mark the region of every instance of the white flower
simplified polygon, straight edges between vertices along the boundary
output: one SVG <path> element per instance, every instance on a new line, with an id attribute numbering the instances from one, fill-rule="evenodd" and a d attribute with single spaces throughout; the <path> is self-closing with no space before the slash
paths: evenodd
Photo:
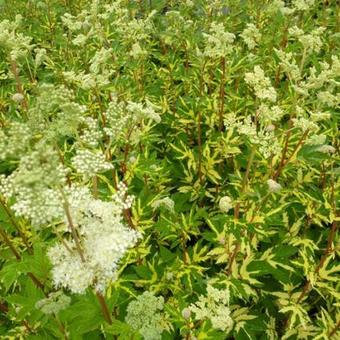
<path id="1" fill-rule="evenodd" d="M 140 44 L 137 42 L 133 44 L 129 53 L 134 59 L 142 58 L 146 56 L 147 55 L 147 51 L 146 50 L 141 48 Z"/>
<path id="2" fill-rule="evenodd" d="M 191 310 L 189 308 L 185 308 L 181 311 L 183 312 L 181 313 L 184 319 L 186 319 L 186 320 L 190 318 L 191 314 Z"/>
<path id="3" fill-rule="evenodd" d="M 235 37 L 235 35 L 231 33 L 225 31 L 224 25 L 221 23 L 212 22 L 209 32 L 210 34 L 204 33 L 204 37 L 206 41 L 206 47 L 204 53 L 205 56 L 214 58 L 219 57 L 224 57 L 231 52 L 233 48 L 233 44 Z"/>
<path id="4" fill-rule="evenodd" d="M 294 126 L 295 127 L 300 129 L 304 132 L 309 131 L 317 131 L 319 128 L 317 124 L 316 124 L 312 121 L 306 118 L 302 117 L 298 118 L 296 118 L 292 119 Z"/>
<path id="5" fill-rule="evenodd" d="M 156 209 L 163 206 L 164 207 L 168 210 L 170 211 L 174 211 L 174 207 L 175 205 L 174 201 L 170 198 L 168 197 L 164 197 L 166 198 L 155 200 L 156 201 L 152 202 L 151 207 L 155 209 Z"/>
<path id="6" fill-rule="evenodd" d="M 267 123 L 280 120 L 284 114 L 283 110 L 278 106 L 274 106 L 270 107 L 269 106 L 265 104 L 261 104 L 258 110 L 259 115 L 259 119 L 264 123 Z"/>
<path id="7" fill-rule="evenodd" d="M 312 112 L 310 116 L 313 121 L 315 122 L 323 120 L 326 120 L 330 118 L 331 117 L 331 113 L 329 112 L 323 112 L 317 111 L 319 112 Z"/>
<path id="8" fill-rule="evenodd" d="M 306 11 L 308 10 L 314 5 L 315 1 L 316 0 L 294 0 L 293 2 L 293 6 L 298 10 L 302 11 Z"/>
<path id="9" fill-rule="evenodd" d="M 262 35 L 254 24 L 247 24 L 247 26 L 240 35 L 243 39 L 247 45 L 250 50 L 254 49 L 256 47 L 260 40 Z"/>
<path id="10" fill-rule="evenodd" d="M 306 141 L 306 144 L 309 145 L 320 145 L 325 143 L 326 141 L 326 135 L 320 134 L 322 135 L 313 134 L 315 135 L 311 135 Z"/>
<path id="11" fill-rule="evenodd" d="M 270 79 L 269 78 L 265 76 L 264 72 L 260 66 L 256 65 L 254 68 L 254 72 L 250 72 L 245 74 L 245 79 L 246 83 L 254 89 L 256 97 L 263 100 L 268 100 L 272 102 L 275 102 L 277 98 L 277 95 L 275 90 L 271 85 Z"/>
<path id="12" fill-rule="evenodd" d="M 226 213 L 231 209 L 233 208 L 232 201 L 232 200 L 229 196 L 225 196 L 221 198 L 219 202 L 219 207 L 222 212 Z"/>
<path id="13" fill-rule="evenodd" d="M 66 191 L 67 198 L 71 215 L 73 226 L 78 232 L 84 261 L 82 260 L 74 241 L 69 241 L 65 239 L 63 243 L 58 243 L 49 249 L 48 254 L 53 267 L 52 272 L 53 282 L 56 287 L 63 287 L 70 290 L 75 293 L 84 293 L 87 288 L 91 286 L 95 286 L 97 290 L 104 291 L 109 282 L 116 280 L 119 263 L 130 247 L 134 246 L 140 237 L 138 232 L 124 225 L 123 220 L 123 210 L 130 206 L 132 199 L 128 196 L 126 201 L 126 189 L 125 185 L 120 185 L 120 189 L 113 198 L 111 202 L 107 202 L 95 199 L 91 196 L 87 188 L 72 188 Z M 68 224 L 68 220 L 65 216 L 65 224 Z"/>
<path id="14" fill-rule="evenodd" d="M 130 326 L 141 334 L 145 340 L 159 340 L 162 338 L 162 334 L 163 330 L 167 329 L 166 317 L 163 312 L 164 304 L 164 298 L 161 296 L 157 297 L 151 292 L 146 291 L 141 295 L 138 296 L 136 300 L 130 302 L 127 308 L 127 314 L 125 320 Z"/>
<path id="15" fill-rule="evenodd" d="M 12 100 L 18 103 L 21 103 L 24 99 L 24 95 L 20 93 L 16 93 L 12 96 Z"/>
<path id="16" fill-rule="evenodd" d="M 229 289 L 219 290 L 215 288 L 208 284 L 207 291 L 207 296 L 200 296 L 198 301 L 194 304 L 191 304 L 189 308 L 195 315 L 195 320 L 201 320 L 210 319 L 212 324 L 213 328 L 218 329 L 224 331 L 228 331 L 232 328 L 233 324 L 233 320 L 231 318 L 231 312 L 229 306 Z"/>
<path id="17" fill-rule="evenodd" d="M 87 176 L 92 176 L 100 172 L 106 171 L 113 168 L 112 164 L 108 163 L 105 159 L 104 155 L 100 153 L 96 153 L 86 149 L 83 150 L 77 150 L 76 155 L 72 159 L 72 163 L 78 172 Z"/>
<path id="18" fill-rule="evenodd" d="M 56 291 L 58 292 L 54 292 L 50 293 L 48 297 L 43 299 L 39 300 L 35 305 L 36 308 L 41 310 L 44 314 L 50 315 L 51 314 L 55 314 L 59 313 L 59 311 L 64 309 L 68 307 L 68 306 L 71 302 L 71 298 L 66 295 L 65 295 L 60 291 Z"/>
<path id="19" fill-rule="evenodd" d="M 35 59 L 35 66 L 36 68 L 40 66 L 46 58 L 47 50 L 43 48 L 37 48 L 34 50 L 36 54 Z"/>
<path id="20" fill-rule="evenodd" d="M 336 150 L 333 146 L 329 145 L 324 144 L 326 145 L 322 145 L 316 149 L 318 150 L 317 151 L 324 153 L 331 153 L 329 154 L 335 153 Z"/>
<path id="21" fill-rule="evenodd" d="M 270 192 L 279 192 L 282 188 L 282 186 L 274 180 L 272 179 L 268 179 L 267 182 L 268 187 Z"/>

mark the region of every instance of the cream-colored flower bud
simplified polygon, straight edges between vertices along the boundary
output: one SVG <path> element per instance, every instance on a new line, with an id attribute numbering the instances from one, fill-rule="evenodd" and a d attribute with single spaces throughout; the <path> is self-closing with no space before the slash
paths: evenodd
<path id="1" fill-rule="evenodd" d="M 282 186 L 274 180 L 270 179 L 268 181 L 267 179 L 267 184 L 270 192 L 277 192 L 281 190 L 282 188 Z"/>
<path id="2" fill-rule="evenodd" d="M 20 93 L 16 93 L 12 96 L 12 100 L 16 102 L 17 103 L 19 103 L 23 102 L 24 98 L 24 95 Z"/>
<path id="3" fill-rule="evenodd" d="M 184 308 L 182 311 L 182 315 L 184 319 L 188 320 L 190 318 L 191 314 L 191 310 L 188 308 Z"/>
<path id="4" fill-rule="evenodd" d="M 221 198 L 219 202 L 219 207 L 221 211 L 227 213 L 233 207 L 232 204 L 232 200 L 229 196 L 225 196 Z"/>

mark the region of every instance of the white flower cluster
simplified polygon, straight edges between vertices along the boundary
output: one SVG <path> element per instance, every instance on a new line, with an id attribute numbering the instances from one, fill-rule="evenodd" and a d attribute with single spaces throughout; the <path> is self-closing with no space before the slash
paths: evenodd
<path id="1" fill-rule="evenodd" d="M 12 122 L 6 132 L 4 129 L 0 130 L 0 160 L 5 159 L 9 157 L 17 158 L 21 156 L 29 147 L 29 143 L 32 137 L 31 131 L 28 125 L 18 122 Z"/>
<path id="2" fill-rule="evenodd" d="M 127 314 L 125 320 L 131 327 L 140 333 L 145 340 L 160 340 L 162 337 L 162 333 L 167 327 L 166 317 L 163 312 L 164 304 L 164 299 L 162 296 L 156 297 L 152 292 L 146 291 L 143 294 L 138 296 L 136 300 L 130 302 L 127 308 Z"/>
<path id="3" fill-rule="evenodd" d="M 164 198 L 160 199 L 159 199 L 152 202 L 151 207 L 155 209 L 159 208 L 160 207 L 164 207 L 168 210 L 173 212 L 174 210 L 175 203 L 174 202 L 171 198 L 167 197 Z"/>
<path id="4" fill-rule="evenodd" d="M 35 304 L 35 307 L 43 312 L 43 313 L 48 315 L 53 314 L 57 314 L 62 310 L 68 307 L 68 306 L 71 302 L 71 298 L 64 294 L 60 291 L 56 291 L 58 292 L 54 292 L 50 293 L 48 297 L 40 300 Z"/>
<path id="5" fill-rule="evenodd" d="M 340 97 L 338 93 L 336 94 L 334 94 L 329 91 L 321 91 L 317 93 L 317 98 L 321 104 L 331 107 L 337 107 L 340 103 Z"/>
<path id="6" fill-rule="evenodd" d="M 62 85 L 60 86 L 45 83 L 40 85 L 38 89 L 38 94 L 36 98 L 36 102 L 30 108 L 28 113 L 29 119 L 28 123 L 31 128 L 38 133 L 44 132 L 44 138 L 55 140 L 56 137 L 61 136 L 70 136 L 75 135 L 82 116 L 86 111 L 86 106 L 78 104 L 75 100 L 74 92 Z"/>
<path id="7" fill-rule="evenodd" d="M 320 146 L 317 148 L 317 152 L 318 151 L 322 153 L 325 153 L 332 154 L 336 152 L 336 150 L 333 146 L 325 144 Z"/>
<path id="8" fill-rule="evenodd" d="M 276 53 L 280 60 L 279 64 L 283 72 L 287 73 L 290 80 L 297 81 L 301 80 L 301 73 L 299 68 L 296 62 L 295 55 L 291 52 L 287 52 L 280 50 L 275 49 L 275 53 Z"/>
<path id="9" fill-rule="evenodd" d="M 86 73 L 83 71 L 77 73 L 73 71 L 64 71 L 63 75 L 65 79 L 68 83 L 75 84 L 82 88 L 84 90 L 90 90 L 96 88 L 100 88 L 105 86 L 109 84 L 110 82 L 109 77 L 110 79 L 111 74 L 110 72 L 100 73 Z"/>
<path id="10" fill-rule="evenodd" d="M 162 33 L 162 37 L 167 45 L 171 45 L 176 42 L 181 43 L 185 36 L 191 32 L 194 28 L 194 22 L 187 17 L 182 16 L 180 12 L 175 10 L 171 10 L 166 13 L 166 30 Z"/>
<path id="11" fill-rule="evenodd" d="M 219 203 L 219 207 L 222 212 L 226 213 L 231 209 L 233 208 L 232 199 L 228 196 L 224 196 L 220 199 Z"/>
<path id="12" fill-rule="evenodd" d="M 324 27 L 317 27 L 319 28 L 313 30 L 310 34 L 305 34 L 304 31 L 296 26 L 294 26 L 288 29 L 289 34 L 297 39 L 302 45 L 306 52 L 310 54 L 310 53 L 314 52 L 319 53 L 321 49 L 323 44 L 321 39 L 321 35 L 324 33 L 325 29 Z"/>
<path id="13" fill-rule="evenodd" d="M 294 127 L 302 130 L 302 132 L 311 131 L 309 132 L 316 131 L 319 129 L 318 125 L 309 119 L 302 117 L 298 117 L 300 118 L 296 118 L 292 119 L 294 124 Z"/>
<path id="14" fill-rule="evenodd" d="M 198 301 L 196 303 L 189 306 L 190 311 L 195 314 L 195 320 L 203 320 L 210 319 L 213 328 L 218 329 L 223 331 L 227 331 L 231 329 L 233 325 L 233 321 L 231 317 L 231 312 L 229 306 L 229 302 L 230 294 L 228 289 L 221 290 L 217 289 L 212 286 L 208 284 L 207 289 L 207 296 L 200 296 Z"/>
<path id="15" fill-rule="evenodd" d="M 60 165 L 58 156 L 50 148 L 42 147 L 21 158 L 18 168 L 12 174 L 7 177 L 2 176 L 0 180 L 0 189 L 5 198 L 16 198 L 12 208 L 16 215 L 30 219 L 33 227 L 38 228 L 56 218 L 62 218 L 63 212 L 60 193 L 55 188 L 64 185 L 67 171 Z"/>
<path id="16" fill-rule="evenodd" d="M 155 107 L 151 102 L 147 101 L 146 100 L 146 105 L 140 104 L 142 103 L 137 103 L 129 101 L 127 105 L 127 110 L 132 116 L 134 120 L 148 119 L 149 120 L 157 122 L 155 123 L 159 123 L 161 122 L 161 118 L 159 114 L 155 111 Z"/>
<path id="17" fill-rule="evenodd" d="M 141 59 L 147 56 L 148 52 L 144 49 L 141 47 L 139 42 L 135 42 L 132 46 L 130 51 L 129 54 L 132 58 L 137 59 Z"/>
<path id="18" fill-rule="evenodd" d="M 22 19 L 22 15 L 17 15 L 14 22 L 8 21 L 10 20 L 5 20 L 0 22 L 0 46 L 6 49 L 9 54 L 11 60 L 15 61 L 22 58 L 26 57 L 33 47 L 34 46 L 30 44 L 32 39 L 33 38 L 25 36 L 21 33 L 17 33 L 17 29 L 18 29 L 21 23 Z"/>
<path id="19" fill-rule="evenodd" d="M 89 90 L 95 88 L 97 89 L 107 85 L 110 83 L 110 78 L 113 72 L 113 71 L 108 68 L 109 62 L 108 62 L 112 57 L 112 50 L 103 47 L 98 51 L 97 51 L 89 62 L 89 73 L 86 73 L 83 71 L 77 73 L 74 71 L 67 71 L 63 72 L 63 76 L 67 82 L 76 84 L 85 90 Z"/>
<path id="20" fill-rule="evenodd" d="M 307 80 L 307 85 L 308 89 L 318 89 L 326 85 L 331 85 L 333 88 L 340 85 L 337 80 L 340 76 L 340 60 L 338 56 L 331 56 L 332 63 L 330 64 L 324 61 L 325 62 L 320 62 L 320 71 L 317 75 L 317 70 L 314 65 L 310 69 L 310 74 Z"/>
<path id="21" fill-rule="evenodd" d="M 117 18 L 114 23 L 115 27 L 117 31 L 125 41 L 129 43 L 129 42 L 134 43 L 140 41 L 146 40 L 153 31 L 154 27 L 152 20 L 156 13 L 154 9 L 144 18 L 136 19 L 138 18 L 131 18 L 126 12 L 126 15 Z"/>
<path id="22" fill-rule="evenodd" d="M 76 154 L 72 159 L 72 165 L 74 166 L 78 173 L 82 174 L 87 177 L 95 176 L 95 174 L 109 170 L 113 168 L 113 165 L 106 161 L 104 155 L 100 153 L 86 149 L 77 149 Z"/>
<path id="23" fill-rule="evenodd" d="M 305 11 L 310 10 L 313 5 L 314 5 L 315 1 L 316 0 L 293 0 L 293 3 L 292 3 L 295 9 L 301 11 Z"/>
<path id="24" fill-rule="evenodd" d="M 34 62 L 35 68 L 38 68 L 46 59 L 47 52 L 46 49 L 42 48 L 35 48 L 34 50 L 35 54 L 35 58 Z"/>
<path id="25" fill-rule="evenodd" d="M 235 39 L 235 35 L 231 33 L 225 31 L 224 25 L 221 23 L 212 22 L 210 29 L 208 34 L 204 32 L 204 36 L 206 43 L 204 54 L 205 56 L 214 58 L 219 57 L 225 57 L 232 51 L 233 47 L 233 43 Z"/>
<path id="26" fill-rule="evenodd" d="M 90 65 L 89 69 L 91 73 L 97 74 L 103 72 L 108 72 L 106 68 L 108 64 L 107 62 L 112 58 L 112 50 L 102 47 L 99 51 L 98 50 L 90 61 Z"/>
<path id="27" fill-rule="evenodd" d="M 19 93 L 15 93 L 14 95 L 13 93 L 12 99 L 14 102 L 19 103 L 23 102 L 25 98 L 23 94 Z"/>
<path id="28" fill-rule="evenodd" d="M 282 188 L 282 186 L 274 180 L 272 179 L 268 179 L 267 182 L 268 187 L 270 192 L 279 192 Z"/>
<path id="29" fill-rule="evenodd" d="M 256 97 L 262 100 L 268 100 L 272 102 L 276 102 L 277 96 L 277 94 L 275 90 L 271 85 L 270 79 L 269 78 L 265 76 L 264 72 L 260 66 L 256 65 L 254 68 L 254 72 L 249 73 L 251 72 L 245 74 L 245 79 L 246 83 L 254 89 Z"/>
<path id="30" fill-rule="evenodd" d="M 258 117 L 262 124 L 269 124 L 272 122 L 278 121 L 283 117 L 284 113 L 282 109 L 278 106 L 276 105 L 271 107 L 266 104 L 261 104 L 258 110 Z"/>
<path id="31" fill-rule="evenodd" d="M 99 141 L 102 139 L 103 135 L 102 131 L 99 129 L 98 122 L 97 120 L 91 117 L 82 117 L 82 121 L 86 127 L 82 130 L 79 139 L 82 143 L 86 145 L 94 148 L 98 146 Z"/>
<path id="32" fill-rule="evenodd" d="M 104 129 L 105 133 L 109 136 L 116 141 L 126 137 L 125 136 L 126 129 L 137 125 L 140 121 L 144 119 L 160 123 L 161 119 L 160 115 L 155 111 L 155 105 L 148 101 L 146 101 L 146 105 L 129 101 L 125 104 L 122 102 L 118 102 L 118 99 L 114 94 L 105 115 L 107 121 L 107 125 Z"/>
<path id="33" fill-rule="evenodd" d="M 305 143 L 305 144 L 310 145 L 321 145 L 325 143 L 327 138 L 327 136 L 322 134 L 320 135 L 316 134 L 312 134 L 314 135 L 309 136 Z"/>
<path id="34" fill-rule="evenodd" d="M 262 36 L 260 32 L 256 26 L 254 24 L 250 23 L 250 25 L 248 22 L 247 26 L 240 35 L 250 50 L 254 49 L 258 44 Z"/>
<path id="35" fill-rule="evenodd" d="M 267 9 L 267 13 L 270 15 L 275 14 L 279 11 L 280 12 L 284 15 L 289 15 L 294 13 L 295 11 L 295 9 L 294 8 L 290 8 L 285 6 L 285 1 L 281 0 L 273 0 L 270 4 Z"/>
<path id="36" fill-rule="evenodd" d="M 102 201 L 98 199 L 94 199 L 86 188 L 73 188 L 69 190 L 67 197 L 73 225 L 78 231 L 84 260 L 82 260 L 79 253 L 74 240 L 70 241 L 65 239 L 62 243 L 58 243 L 49 249 L 48 255 L 53 266 L 52 272 L 53 282 L 56 287 L 63 287 L 68 289 L 74 293 L 84 293 L 87 288 L 91 286 L 95 286 L 97 290 L 103 291 L 111 281 L 116 279 L 119 262 L 123 257 L 129 248 L 133 247 L 141 236 L 138 232 L 124 225 L 122 211 L 122 207 L 126 208 L 130 206 L 131 199 L 125 200 L 125 194 L 126 186 L 122 185 L 123 191 L 118 191 L 111 202 Z M 65 224 L 69 223 L 65 216 Z"/>
<path id="37" fill-rule="evenodd" d="M 126 114 L 125 106 L 123 102 L 119 102 L 117 96 L 114 94 L 112 94 L 112 100 L 109 104 L 107 109 L 105 115 L 107 122 L 107 126 L 103 127 L 106 134 L 116 141 L 123 137 L 125 130 L 129 125 L 131 118 L 128 114 Z"/>
<path id="38" fill-rule="evenodd" d="M 232 128 L 236 130 L 240 135 L 247 137 L 252 144 L 258 145 L 259 150 L 262 155 L 267 158 L 273 155 L 277 154 L 281 151 L 281 147 L 275 135 L 273 130 L 273 126 L 269 125 L 265 128 L 261 128 L 258 132 L 256 126 L 252 121 L 250 116 L 248 116 L 242 120 L 238 120 L 235 114 L 231 113 L 225 117 L 224 123 L 227 129 Z"/>
<path id="39" fill-rule="evenodd" d="M 117 192 L 112 196 L 112 200 L 114 204 L 116 211 L 116 215 L 120 214 L 122 210 L 125 210 L 130 208 L 133 202 L 134 198 L 134 196 L 130 195 L 128 195 L 127 190 L 128 190 L 126 185 L 122 182 L 119 182 L 117 188 Z"/>
<path id="40" fill-rule="evenodd" d="M 110 5 L 101 5 L 100 1 L 92 1 L 90 6 L 83 10 L 76 16 L 66 13 L 61 17 L 62 22 L 68 29 L 73 36 L 72 43 L 77 46 L 84 46 L 90 39 L 94 39 L 99 40 L 102 46 L 105 42 L 106 35 L 106 31 L 102 20 L 107 21 L 118 6 L 114 6 L 122 1 L 116 1 L 116 4 Z"/>
<path id="41" fill-rule="evenodd" d="M 329 119 L 331 117 L 331 113 L 326 111 L 322 112 L 320 111 L 316 111 L 318 112 L 312 112 L 310 113 L 310 117 L 312 121 L 316 122 Z"/>

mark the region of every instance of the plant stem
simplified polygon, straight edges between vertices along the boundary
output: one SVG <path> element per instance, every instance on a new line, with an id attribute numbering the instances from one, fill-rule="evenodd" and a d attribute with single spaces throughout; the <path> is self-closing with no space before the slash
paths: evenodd
<path id="1" fill-rule="evenodd" d="M 337 221 L 333 220 L 332 226 L 328 236 L 327 245 L 326 249 L 320 261 L 315 270 L 315 273 L 318 274 L 322 268 L 328 256 L 331 254 L 332 250 L 332 244 L 333 244 L 337 229 Z M 311 286 L 311 282 L 308 280 L 305 284 L 301 293 L 299 297 L 298 298 L 297 303 L 300 303 L 301 301 L 308 292 Z"/>
<path id="2" fill-rule="evenodd" d="M 104 297 L 100 292 L 96 291 L 96 295 L 99 302 L 105 319 L 110 325 L 112 324 L 112 320 L 110 312 L 107 305 Z"/>
<path id="3" fill-rule="evenodd" d="M 285 157 L 287 152 L 289 140 L 290 133 L 288 132 L 287 134 L 286 141 L 283 153 L 280 164 L 277 170 L 273 176 L 273 179 L 276 180 L 280 175 L 284 167 L 289 163 L 300 147 L 303 143 L 309 132 L 309 130 L 306 130 L 295 147 L 293 151 L 289 157 L 285 160 Z"/>
<path id="4" fill-rule="evenodd" d="M 62 189 L 60 189 L 63 199 L 63 206 L 71 233 L 74 241 L 75 241 L 76 248 L 82 262 L 85 263 L 85 259 L 81 245 L 76 229 L 73 223 L 69 207 L 69 203 L 68 202 L 65 194 Z"/>
<path id="5" fill-rule="evenodd" d="M 225 93 L 225 82 L 226 64 L 225 57 L 222 57 L 221 60 L 222 75 L 220 85 L 220 101 L 219 120 L 219 131 L 222 131 L 223 127 L 223 119 L 224 111 Z"/>
<path id="6" fill-rule="evenodd" d="M 26 98 L 20 78 L 16 62 L 13 60 L 12 59 L 10 63 L 11 65 L 11 70 L 14 76 L 16 83 L 16 91 L 22 95 L 23 95 L 24 98 L 22 102 L 22 106 L 27 112 L 28 108 L 28 104 Z"/>
<path id="7" fill-rule="evenodd" d="M 21 229 L 17 222 L 15 220 L 10 210 L 5 202 L 2 198 L 0 198 L 0 202 L 5 211 L 9 218 L 9 219 L 13 226 L 15 228 L 22 239 L 26 247 L 29 254 L 32 254 L 32 249 L 25 234 L 24 233 Z"/>
<path id="8" fill-rule="evenodd" d="M 254 146 L 248 160 L 246 171 L 243 178 L 240 192 L 241 196 L 244 192 L 247 184 L 250 171 L 254 158 L 256 152 L 256 148 Z M 230 275 L 232 271 L 232 266 L 235 259 L 239 251 L 241 246 L 241 242 L 237 241 L 235 248 L 230 258 L 228 263 L 228 267 L 227 274 Z M 235 207 L 234 212 L 234 219 L 237 220 L 239 219 L 240 207 L 240 202 L 238 202 Z"/>
<path id="9" fill-rule="evenodd" d="M 340 327 L 340 319 L 334 328 L 333 328 L 329 334 L 329 338 L 330 338 L 335 335 L 337 331 Z"/>

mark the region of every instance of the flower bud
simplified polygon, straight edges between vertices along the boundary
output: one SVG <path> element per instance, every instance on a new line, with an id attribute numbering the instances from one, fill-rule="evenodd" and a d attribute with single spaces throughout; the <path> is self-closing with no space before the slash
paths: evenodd
<path id="1" fill-rule="evenodd" d="M 186 320 L 190 318 L 191 314 L 191 312 L 189 308 L 184 308 L 182 311 L 182 315 L 185 320 L 186 318 Z"/>
<path id="2" fill-rule="evenodd" d="M 18 103 L 20 103 L 24 100 L 24 96 L 20 93 L 16 93 L 12 96 L 12 100 Z"/>
<path id="3" fill-rule="evenodd" d="M 275 181 L 271 179 L 269 179 L 268 181 L 267 179 L 267 184 L 270 192 L 277 192 L 281 190 L 282 188 L 282 186 L 278 183 Z"/>
<path id="4" fill-rule="evenodd" d="M 232 204 L 232 200 L 229 196 L 225 196 L 221 198 L 219 202 L 219 207 L 222 212 L 227 213 L 233 207 Z"/>

